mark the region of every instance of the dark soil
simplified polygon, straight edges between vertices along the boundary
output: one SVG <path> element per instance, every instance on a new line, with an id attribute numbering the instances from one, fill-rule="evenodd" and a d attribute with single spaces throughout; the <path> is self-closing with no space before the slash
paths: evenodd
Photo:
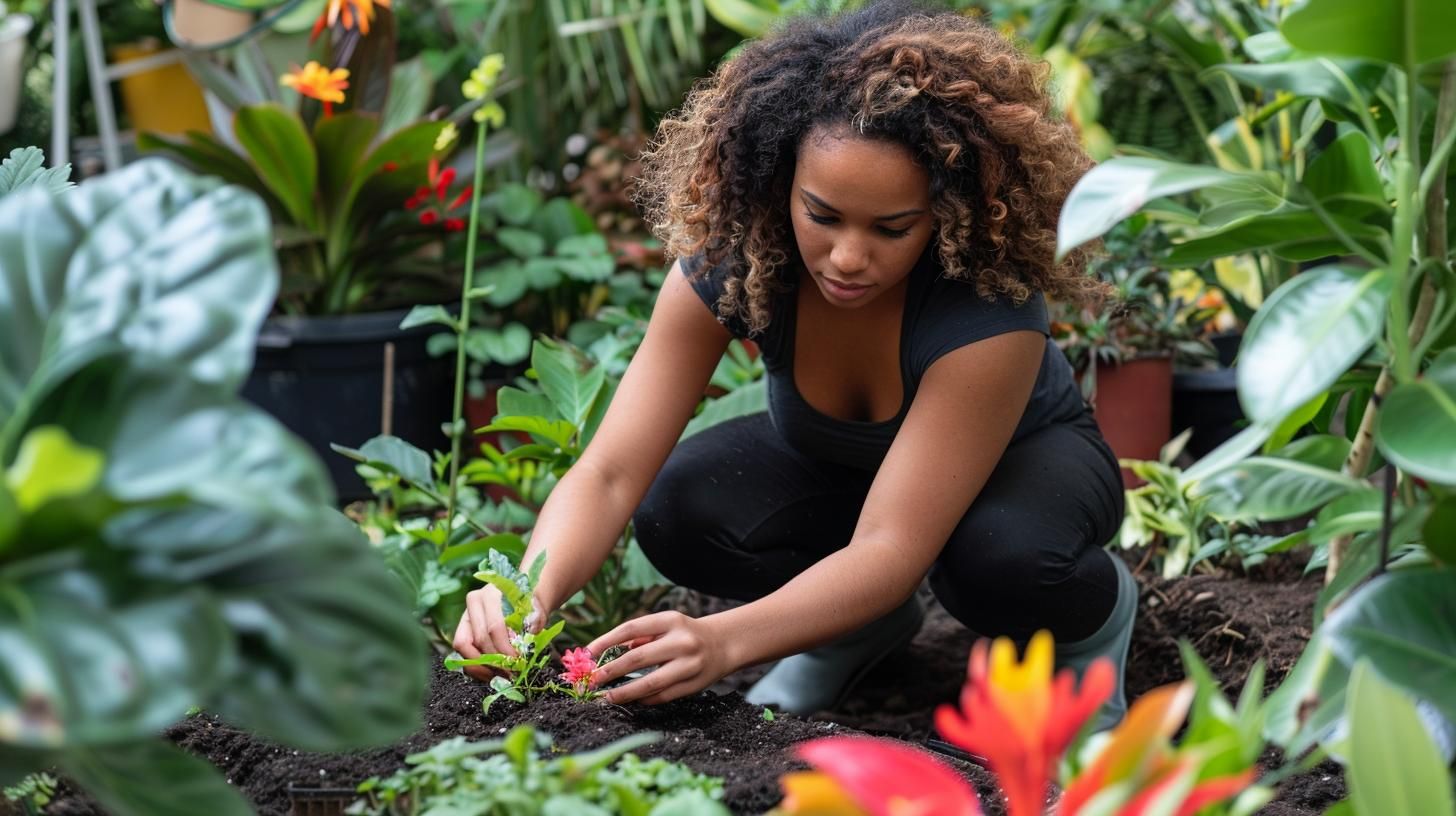
<path id="1" fill-rule="evenodd" d="M 731 675 L 710 694 L 657 707 L 584 705 L 562 698 L 541 699 L 528 706 L 499 702 L 486 717 L 481 713 L 482 686 L 458 674 L 437 670 L 424 711 L 424 726 L 417 734 L 392 748 L 351 755 L 311 755 L 264 743 L 209 716 L 195 716 L 170 729 L 169 739 L 216 764 L 266 815 L 290 813 L 292 791 L 307 788 L 347 788 L 372 775 L 388 775 L 399 768 L 404 757 L 456 734 L 479 740 L 498 736 L 516 724 L 529 723 L 555 736 L 558 746 L 567 751 L 589 749 L 645 729 L 662 733 L 664 739 L 637 752 L 644 757 L 664 756 L 725 779 L 726 802 L 735 813 L 761 813 L 779 799 L 778 777 L 798 765 L 785 749 L 805 739 L 857 730 L 922 743 L 930 735 L 933 706 L 954 700 L 963 681 L 973 635 L 934 604 L 924 628 L 908 649 L 873 670 L 840 708 L 808 719 L 781 716 L 770 722 L 737 694 L 763 673 L 761 668 Z M 1231 696 L 1237 694 L 1255 661 L 1263 660 L 1268 670 L 1265 690 L 1271 690 L 1293 665 L 1310 634 L 1311 611 L 1319 580 L 1300 577 L 1299 565 L 1280 560 L 1246 576 L 1214 575 L 1168 580 L 1139 574 L 1142 595 L 1126 681 L 1129 699 L 1184 676 L 1177 641 L 1189 639 Z M 1259 812 L 1279 816 L 1318 814 L 1345 795 L 1339 767 L 1327 763 L 1283 782 L 1278 799 Z M 989 776 L 978 767 L 951 761 L 975 783 L 990 814 L 1001 813 Z M 80 796 L 64 794 L 48 813 L 90 814 L 94 808 Z M 1264 765 L 1277 767 L 1278 755 L 1271 750 Z"/>

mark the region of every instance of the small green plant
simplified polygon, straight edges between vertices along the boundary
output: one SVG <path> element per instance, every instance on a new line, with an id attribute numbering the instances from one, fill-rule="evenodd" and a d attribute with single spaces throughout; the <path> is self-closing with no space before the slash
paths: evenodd
<path id="1" fill-rule="evenodd" d="M 761 715 L 763 720 L 767 722 L 773 722 L 776 718 L 774 712 L 766 706 L 763 710 Z"/>
<path id="2" fill-rule="evenodd" d="M 59 781 L 48 773 L 32 773 L 12 786 L 1 789 L 5 800 L 18 806 L 25 816 L 41 814 L 54 796 Z"/>
<path id="3" fill-rule="evenodd" d="M 360 784 L 358 791 L 366 797 L 354 803 L 346 812 L 355 816 L 400 816 L 424 813 L 468 813 L 485 815 L 531 813 L 595 816 L 616 813 L 649 816 L 727 816 L 722 803 L 723 780 L 697 773 L 683 765 L 662 759 L 641 760 L 629 752 L 658 740 L 656 733 L 635 734 L 588 752 L 543 759 L 541 755 L 555 753 L 551 738 L 524 724 L 513 729 L 501 740 L 470 742 L 458 736 L 423 752 L 406 757 L 406 768 L 387 778 L 372 778 Z"/>

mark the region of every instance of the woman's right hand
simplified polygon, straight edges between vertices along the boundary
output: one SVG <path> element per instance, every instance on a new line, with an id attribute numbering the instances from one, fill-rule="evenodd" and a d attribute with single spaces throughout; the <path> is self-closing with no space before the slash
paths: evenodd
<path id="1" fill-rule="evenodd" d="M 511 642 L 513 634 L 505 624 L 501 592 L 492 585 L 468 592 L 466 599 L 466 611 L 459 622 L 452 644 L 454 648 L 463 658 L 470 659 L 493 653 L 514 657 L 518 654 Z M 507 676 L 510 672 L 482 665 L 462 667 L 466 674 L 478 680 L 487 682 L 495 676 Z M 533 598 L 533 613 L 526 618 L 525 627 L 530 632 L 540 631 L 542 622 L 550 615 L 539 613 L 542 608 L 539 599 Z"/>

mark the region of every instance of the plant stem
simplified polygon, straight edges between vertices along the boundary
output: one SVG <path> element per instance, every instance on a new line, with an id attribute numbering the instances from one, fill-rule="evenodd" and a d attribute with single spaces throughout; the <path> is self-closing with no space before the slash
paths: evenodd
<path id="1" fill-rule="evenodd" d="M 457 485 L 461 453 L 461 439 L 464 434 L 463 421 L 463 406 L 466 365 L 465 341 L 470 325 L 474 267 L 479 218 L 479 207 L 482 194 L 484 170 L 484 153 L 487 127 L 482 121 L 477 128 L 474 173 L 466 252 L 461 294 L 461 313 L 459 321 L 451 429 L 451 451 L 446 520 L 446 541 L 453 531 L 457 494 Z"/>
<path id="2" fill-rule="evenodd" d="M 1435 174 L 1425 196 L 1425 227 L 1424 254 L 1444 266 L 1449 249 L 1446 240 L 1446 165 L 1449 160 L 1448 153 L 1438 157 L 1426 171 Z M 1343 469 L 1344 474 L 1360 479 L 1368 467 L 1374 451 L 1374 427 L 1382 401 L 1396 383 L 1388 363 L 1380 374 Z M 1440 146 L 1452 130 L 1456 114 L 1456 59 L 1446 62 L 1436 115 L 1434 142 Z M 1427 272 L 1407 337 L 1408 347 L 1419 346 L 1428 327 L 1438 299 L 1435 275 Z M 1327 585 L 1333 580 L 1343 562 L 1353 536 L 1343 535 L 1331 541 L 1325 580 Z M 1404 292 L 1399 288 L 1395 294 L 1403 300 Z"/>

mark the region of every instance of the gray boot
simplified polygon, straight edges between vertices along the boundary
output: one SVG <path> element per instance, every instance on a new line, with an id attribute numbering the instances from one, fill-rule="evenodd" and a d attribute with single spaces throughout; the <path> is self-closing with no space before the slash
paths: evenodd
<path id="1" fill-rule="evenodd" d="M 1057 670 L 1067 667 L 1072 668 L 1080 679 L 1084 672 L 1097 658 L 1108 657 L 1113 661 L 1115 672 L 1114 691 L 1093 719 L 1093 733 L 1108 730 L 1120 723 L 1128 709 L 1124 688 L 1125 669 L 1138 603 L 1138 587 L 1129 569 L 1120 557 L 1107 553 L 1117 573 L 1118 588 L 1116 601 L 1108 620 L 1090 637 L 1074 643 L 1057 643 L 1055 649 L 1055 663 Z"/>
<path id="2" fill-rule="evenodd" d="M 836 707 L 859 680 L 883 659 L 909 643 L 920 629 L 926 613 L 918 597 L 913 595 L 906 602 L 883 617 L 833 643 L 782 659 L 762 678 L 747 691 L 746 700 L 755 705 L 776 705 L 784 712 L 803 715 Z"/>

